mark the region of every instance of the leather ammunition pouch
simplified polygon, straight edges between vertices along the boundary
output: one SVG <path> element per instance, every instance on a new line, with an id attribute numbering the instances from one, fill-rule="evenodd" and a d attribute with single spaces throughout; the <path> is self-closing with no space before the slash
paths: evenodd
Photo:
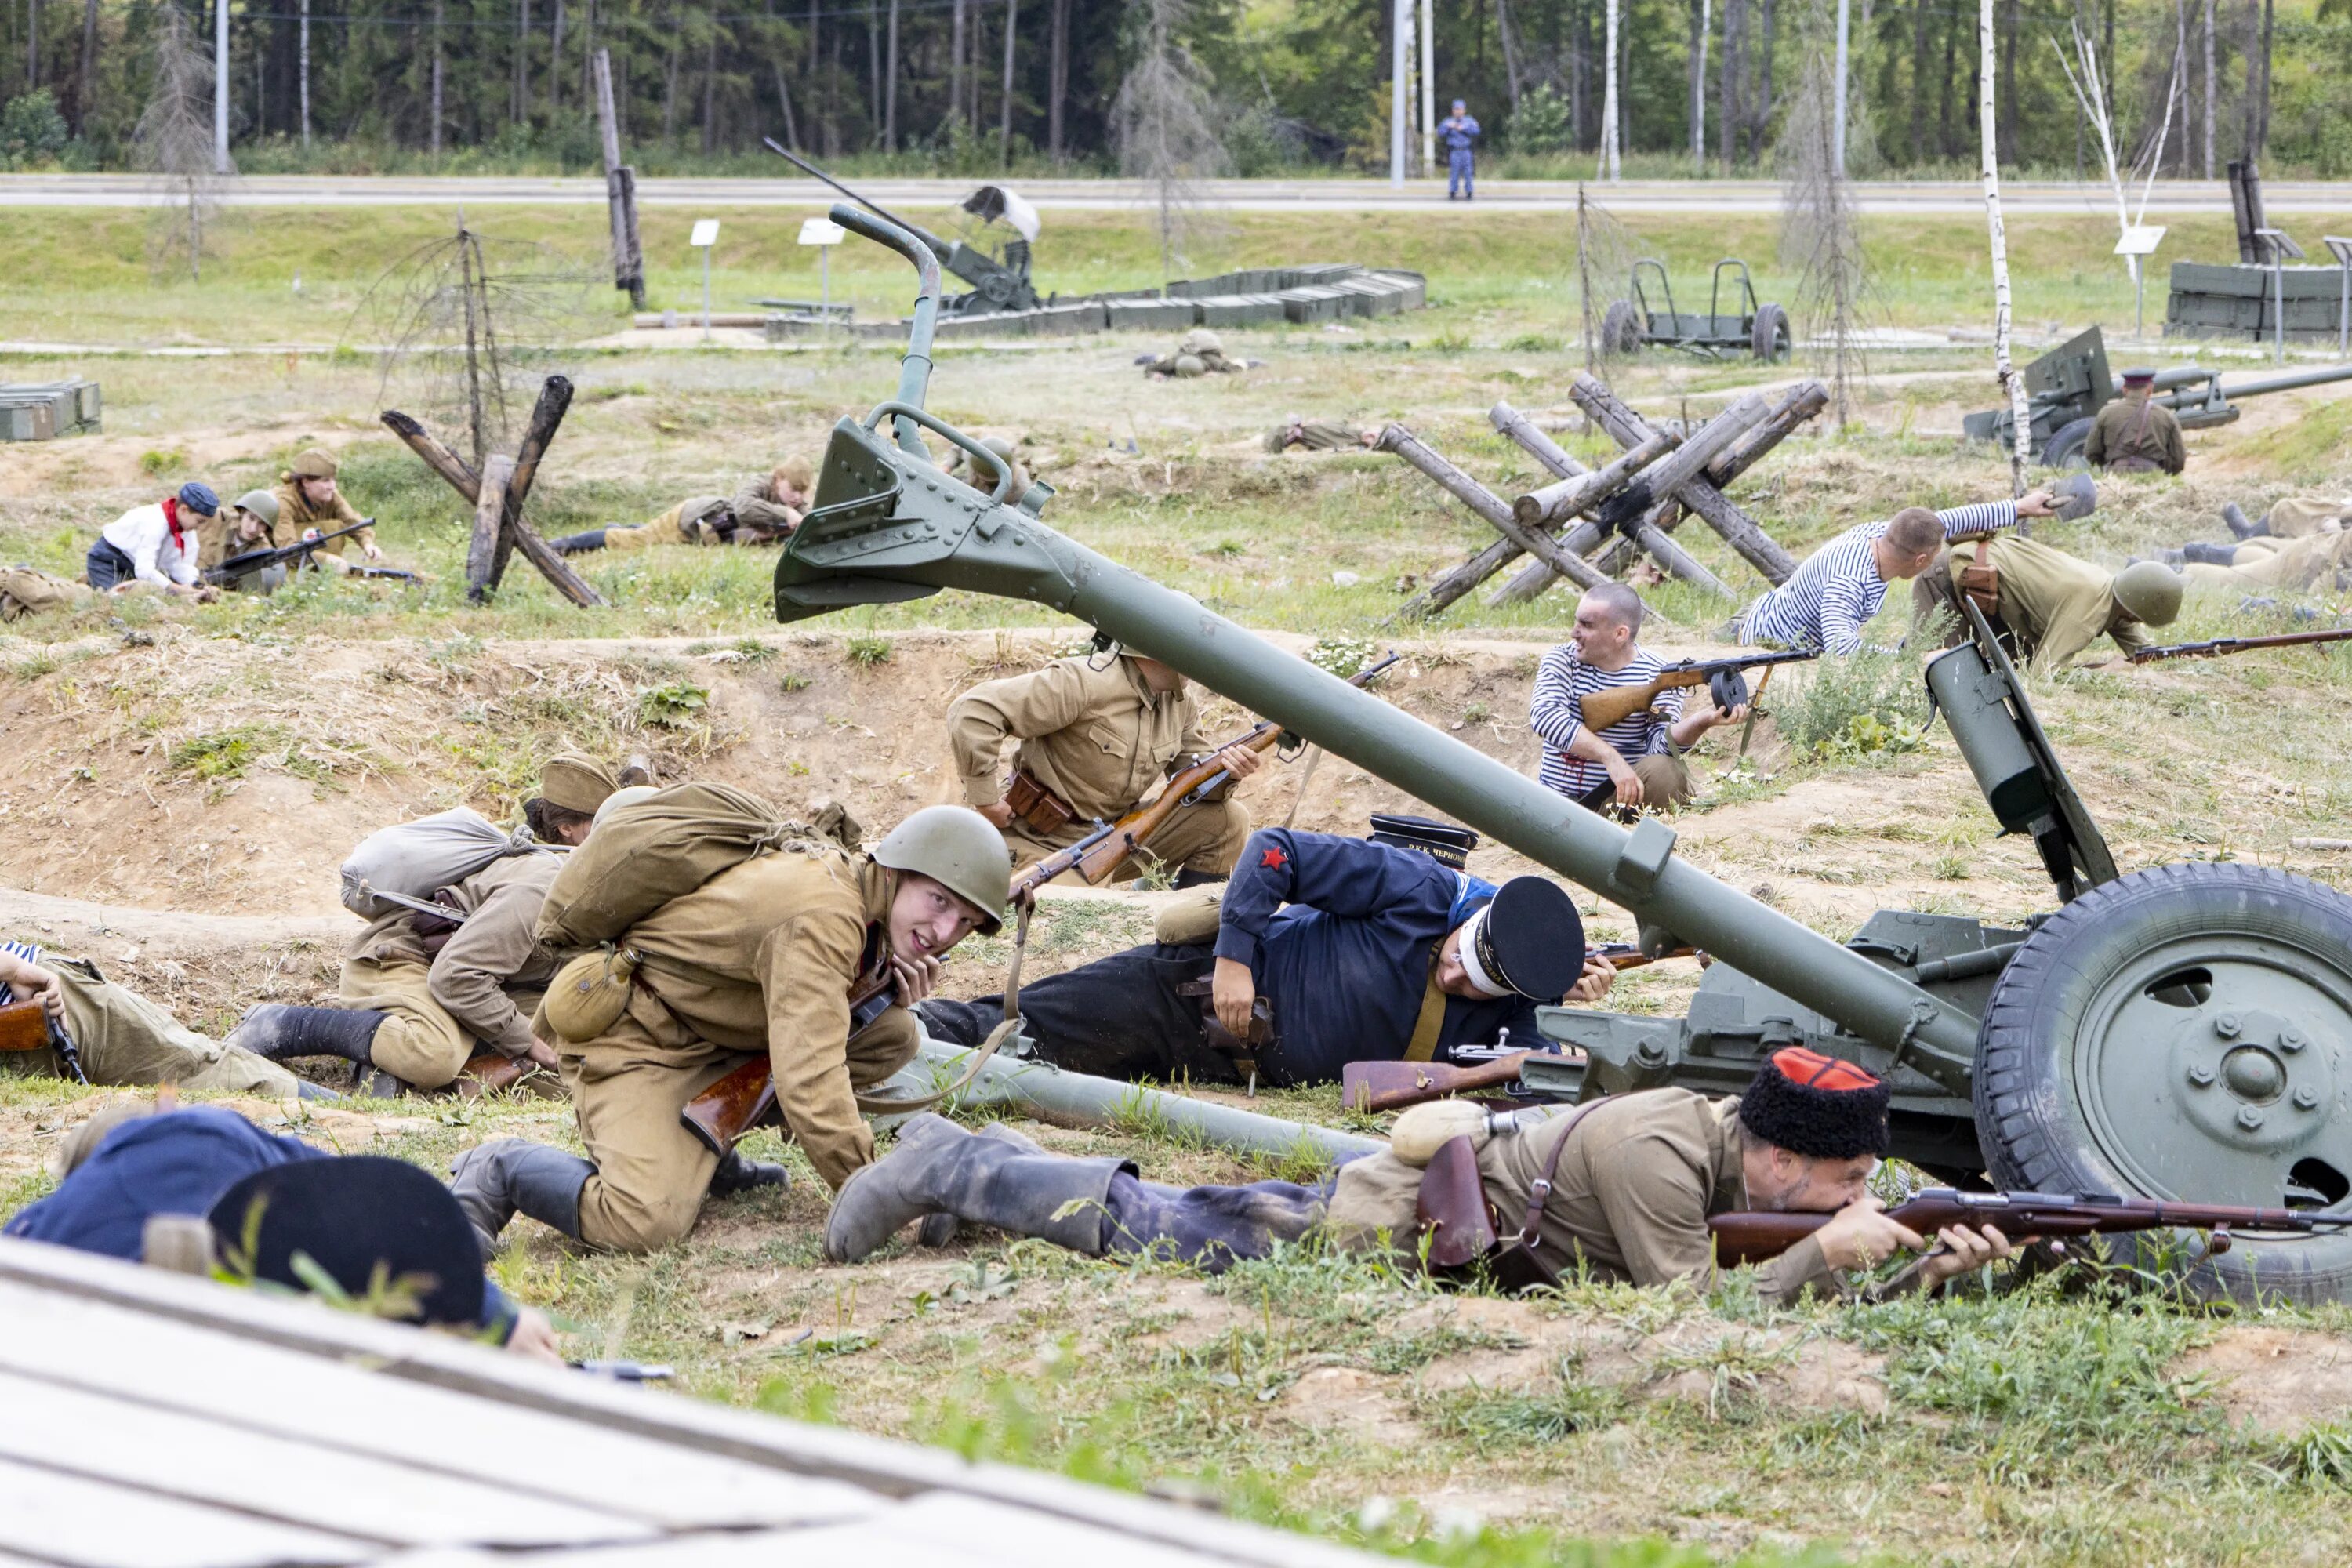
<path id="1" fill-rule="evenodd" d="M 1988 563 L 1981 564 L 1959 564 L 1955 574 L 1955 583 L 1960 593 L 1989 617 L 1998 615 L 2000 595 L 2000 576 L 1998 567 Z"/>
<path id="2" fill-rule="evenodd" d="M 1052 835 L 1077 818 L 1077 812 L 1024 770 L 1017 768 L 1009 778 L 1003 800 L 1015 819 L 1034 835 L 1043 837 Z"/>
<path id="3" fill-rule="evenodd" d="M 1559 1161 L 1576 1123 L 1605 1100 L 1594 1100 L 1580 1105 L 1567 1114 L 1557 1142 L 1531 1192 L 1528 1205 L 1517 1233 L 1500 1236 L 1500 1220 L 1486 1198 L 1475 1144 L 1467 1135 L 1446 1142 L 1426 1165 L 1415 1202 L 1428 1271 L 1441 1277 L 1465 1277 L 1483 1268 L 1506 1290 L 1516 1292 L 1559 1282 L 1559 1270 L 1539 1255 L 1541 1225 Z"/>

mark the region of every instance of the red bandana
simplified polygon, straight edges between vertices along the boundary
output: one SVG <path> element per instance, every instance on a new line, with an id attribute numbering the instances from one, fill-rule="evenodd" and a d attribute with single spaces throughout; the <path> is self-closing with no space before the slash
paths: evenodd
<path id="1" fill-rule="evenodd" d="M 162 503 L 162 508 L 174 548 L 184 554 L 187 550 L 178 514 L 178 506 L 176 497 L 166 497 Z"/>

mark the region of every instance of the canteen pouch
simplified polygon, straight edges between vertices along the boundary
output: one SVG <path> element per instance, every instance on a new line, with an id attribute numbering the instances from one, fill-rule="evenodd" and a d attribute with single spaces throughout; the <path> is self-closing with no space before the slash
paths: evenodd
<path id="1" fill-rule="evenodd" d="M 575 1045 L 597 1038 L 612 1027 L 625 1010 L 640 960 L 635 950 L 621 949 L 584 953 L 566 963 L 551 983 L 540 1008 L 547 1022 L 562 1038 Z"/>
<path id="2" fill-rule="evenodd" d="M 1458 1271 L 1490 1253 L 1497 1244 L 1495 1215 L 1486 1198 L 1475 1147 L 1468 1136 L 1457 1136 L 1442 1144 L 1424 1168 L 1416 1200 L 1416 1215 L 1428 1268 L 1433 1272 Z"/>

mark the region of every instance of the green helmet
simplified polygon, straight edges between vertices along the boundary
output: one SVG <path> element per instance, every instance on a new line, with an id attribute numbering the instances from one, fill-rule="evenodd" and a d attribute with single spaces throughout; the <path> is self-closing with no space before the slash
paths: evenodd
<path id="1" fill-rule="evenodd" d="M 2147 561 L 2132 563 L 2114 576 L 2110 591 L 2118 605 L 2144 625 L 2160 626 L 2170 625 L 2178 616 L 2183 596 L 2183 579 L 2179 574 L 2160 563 Z"/>
<path id="2" fill-rule="evenodd" d="M 596 808 L 593 815 L 592 830 L 612 815 L 662 792 L 657 787 L 648 784 L 628 785 L 613 791 Z"/>
<path id="3" fill-rule="evenodd" d="M 279 504 L 274 493 L 267 489 L 257 489 L 243 495 L 234 504 L 239 509 L 257 516 L 273 531 L 279 521 Z"/>
<path id="4" fill-rule="evenodd" d="M 1205 355 L 1222 353 L 1222 341 L 1214 331 L 1202 328 L 1196 328 L 1186 332 L 1177 345 L 1179 354 Z"/>
<path id="5" fill-rule="evenodd" d="M 894 827 L 871 851 L 874 861 L 890 868 L 919 873 L 940 883 L 979 911 L 982 934 L 993 935 L 1001 927 L 1001 912 L 1010 899 L 1011 858 L 1005 842 L 995 827 L 972 808 L 944 804 L 920 809 Z"/>
<path id="6" fill-rule="evenodd" d="M 1188 353 L 1178 355 L 1171 365 L 1171 374 L 1179 377 L 1187 378 L 1197 377 L 1206 373 L 1205 362 L 1196 354 Z"/>

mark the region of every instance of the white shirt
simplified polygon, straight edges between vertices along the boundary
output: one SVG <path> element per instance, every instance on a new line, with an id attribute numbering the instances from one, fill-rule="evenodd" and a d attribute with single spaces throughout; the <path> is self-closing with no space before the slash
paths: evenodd
<path id="1" fill-rule="evenodd" d="M 134 508 L 103 529 L 101 537 L 131 559 L 137 580 L 161 586 L 172 583 L 193 586 L 198 582 L 197 555 L 200 547 L 193 517 L 181 520 L 184 548 L 175 546 L 161 502 Z"/>

